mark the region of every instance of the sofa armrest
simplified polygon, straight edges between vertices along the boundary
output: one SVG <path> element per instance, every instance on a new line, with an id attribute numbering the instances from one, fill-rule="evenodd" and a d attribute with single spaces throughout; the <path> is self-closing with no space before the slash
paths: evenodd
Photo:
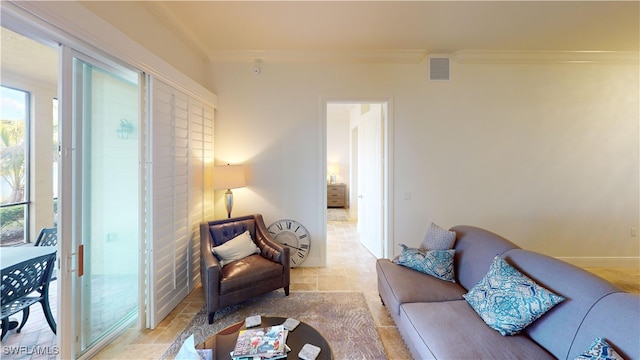
<path id="1" fill-rule="evenodd" d="M 261 215 L 255 215 L 256 220 L 255 237 L 255 241 L 258 247 L 260 248 L 262 256 L 272 261 L 282 264 L 284 269 L 284 280 L 285 286 L 288 286 L 290 282 L 290 249 L 275 241 L 268 231 Z"/>
<path id="2" fill-rule="evenodd" d="M 219 290 L 219 285 L 221 274 L 221 267 L 219 261 L 212 251 L 213 243 L 208 223 L 204 222 L 200 224 L 200 265 L 201 279 L 203 290 L 205 296 L 208 313 L 216 310 L 218 306 Z"/>

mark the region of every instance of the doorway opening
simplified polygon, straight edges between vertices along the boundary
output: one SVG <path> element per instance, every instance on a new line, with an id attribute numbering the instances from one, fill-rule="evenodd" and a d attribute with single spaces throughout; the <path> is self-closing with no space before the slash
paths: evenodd
<path id="1" fill-rule="evenodd" d="M 388 253 L 389 213 L 389 133 L 389 100 L 364 99 L 355 101 L 326 101 L 326 172 L 327 184 L 326 209 L 328 222 L 342 221 L 356 225 L 360 240 L 363 246 L 377 258 L 386 257 Z"/>

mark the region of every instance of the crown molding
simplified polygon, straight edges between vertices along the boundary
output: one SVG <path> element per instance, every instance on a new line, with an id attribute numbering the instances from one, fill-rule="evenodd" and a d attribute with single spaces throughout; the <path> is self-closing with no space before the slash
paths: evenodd
<path id="1" fill-rule="evenodd" d="M 401 50 L 382 49 L 378 50 L 237 50 L 222 50 L 210 51 L 207 56 L 210 62 L 253 62 L 257 59 L 277 63 L 379 63 L 402 64 L 418 64 L 423 62 L 429 55 L 427 51 L 422 49 L 409 49 Z M 640 64 L 640 52 L 628 51 L 495 51 L 473 50 L 461 50 L 449 55 L 455 62 L 463 64 L 566 64 L 591 63 L 614 64 Z"/>
<path id="2" fill-rule="evenodd" d="M 621 64 L 636 64 L 640 63 L 640 52 L 628 51 L 487 51 L 463 50 L 454 53 L 452 57 L 456 62 L 463 64 L 540 64 L 563 63 L 598 63 Z"/>
<path id="3" fill-rule="evenodd" d="M 280 63 L 388 63 L 415 64 L 423 62 L 427 54 L 426 50 L 416 49 L 409 49 L 405 50 L 298 50 L 225 50 L 209 51 L 208 56 L 209 62 L 254 62 L 257 58 L 266 61 Z"/>

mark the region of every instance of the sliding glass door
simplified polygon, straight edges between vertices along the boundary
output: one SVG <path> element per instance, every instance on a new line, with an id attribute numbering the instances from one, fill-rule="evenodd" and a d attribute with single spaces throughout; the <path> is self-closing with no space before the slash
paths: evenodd
<path id="1" fill-rule="evenodd" d="M 92 350 L 116 331 L 128 325 L 138 315 L 139 301 L 139 269 L 142 208 L 141 200 L 140 89 L 138 72 L 99 62 L 64 48 L 63 57 L 69 96 L 66 111 L 62 111 L 63 147 L 62 166 L 63 200 L 71 211 L 63 216 L 63 229 L 67 224 L 72 240 L 72 244 L 67 261 L 71 271 L 69 293 L 73 320 L 69 322 L 75 344 L 71 350 L 76 357 L 90 357 Z"/>

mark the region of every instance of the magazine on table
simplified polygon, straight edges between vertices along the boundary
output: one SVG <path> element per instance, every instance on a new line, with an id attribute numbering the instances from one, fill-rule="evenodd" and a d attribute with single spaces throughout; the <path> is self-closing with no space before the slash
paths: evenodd
<path id="1" fill-rule="evenodd" d="M 264 358 L 276 358 L 286 354 L 285 345 L 287 332 L 282 325 L 278 325 L 262 328 L 253 328 L 240 330 L 232 356 L 234 359 L 239 358 L 253 358 L 257 357 Z"/>
<path id="2" fill-rule="evenodd" d="M 233 357 L 233 351 L 230 352 L 231 359 L 234 360 L 272 360 L 283 359 L 287 358 L 288 354 L 291 350 L 290 346 L 285 345 L 285 354 L 279 356 L 269 357 L 271 358 L 256 356 L 257 357 L 250 356 L 252 357 Z"/>

